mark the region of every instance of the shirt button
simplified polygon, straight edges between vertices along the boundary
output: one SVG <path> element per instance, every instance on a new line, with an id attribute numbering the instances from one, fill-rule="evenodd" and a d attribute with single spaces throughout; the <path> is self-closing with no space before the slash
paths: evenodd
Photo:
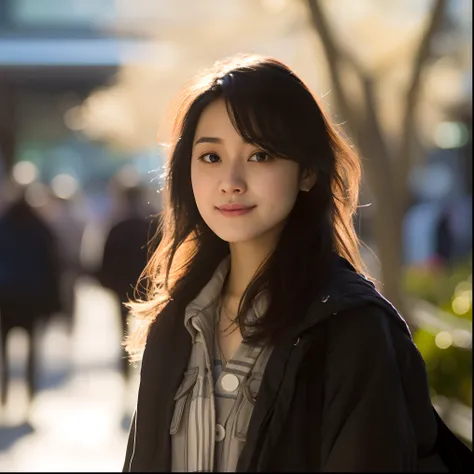
<path id="1" fill-rule="evenodd" d="M 225 431 L 224 427 L 220 424 L 216 424 L 215 431 L 216 431 L 215 436 L 216 443 L 221 441 L 224 440 L 226 432 Z"/>
<path id="2" fill-rule="evenodd" d="M 239 379 L 238 378 L 235 374 L 227 374 L 222 377 L 221 384 L 223 389 L 227 392 L 234 392 L 238 387 L 240 383 Z"/>

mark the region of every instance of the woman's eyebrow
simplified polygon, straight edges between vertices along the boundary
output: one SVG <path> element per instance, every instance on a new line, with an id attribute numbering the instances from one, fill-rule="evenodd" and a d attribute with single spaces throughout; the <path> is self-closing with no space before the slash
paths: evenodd
<path id="1" fill-rule="evenodd" d="M 222 143 L 223 141 L 222 139 L 215 137 L 207 137 L 203 136 L 205 137 L 200 137 L 200 138 L 196 140 L 195 145 L 199 144 L 200 143 Z"/>

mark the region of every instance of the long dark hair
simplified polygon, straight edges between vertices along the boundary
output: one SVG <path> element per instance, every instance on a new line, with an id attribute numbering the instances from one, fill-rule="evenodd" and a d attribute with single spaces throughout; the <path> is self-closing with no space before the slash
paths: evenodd
<path id="1" fill-rule="evenodd" d="M 311 170 L 316 173 L 316 183 L 309 192 L 300 192 L 273 253 L 261 266 L 244 293 L 236 319 L 245 340 L 276 342 L 286 330 L 304 315 L 304 308 L 315 295 L 313 290 L 323 282 L 333 255 L 345 257 L 358 271 L 364 270 L 359 251 L 359 241 L 354 228 L 353 217 L 357 207 L 361 171 L 359 158 L 338 127 L 331 123 L 316 99 L 302 81 L 283 63 L 273 58 L 245 55 L 239 55 L 217 63 L 188 86 L 182 93 L 174 120 L 170 155 L 168 159 L 164 189 L 164 207 L 160 224 L 161 242 L 151 257 L 142 276 L 148 283 L 144 293 L 129 304 L 132 314 L 140 323 L 125 340 L 126 348 L 132 356 L 140 356 L 150 327 L 160 313 L 170 304 L 176 304 L 176 317 L 183 317 L 182 309 L 195 297 L 211 277 L 217 266 L 229 253 L 229 244 L 216 236 L 202 219 L 196 205 L 191 184 L 191 158 L 193 141 L 199 118 L 206 107 L 218 98 L 223 98 L 234 126 L 244 140 L 260 147 L 274 156 L 299 162 L 301 173 Z M 254 300 L 264 290 L 269 295 L 267 312 L 252 327 L 245 317 Z"/>

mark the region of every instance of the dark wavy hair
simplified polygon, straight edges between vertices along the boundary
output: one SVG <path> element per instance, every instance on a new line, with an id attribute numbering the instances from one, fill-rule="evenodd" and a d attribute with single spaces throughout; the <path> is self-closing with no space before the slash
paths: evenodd
<path id="1" fill-rule="evenodd" d="M 128 305 L 138 325 L 125 339 L 125 347 L 134 360 L 139 359 L 145 345 L 148 332 L 160 313 L 172 304 L 177 317 L 182 318 L 184 309 L 210 279 L 219 263 L 230 253 L 228 244 L 213 233 L 203 220 L 196 206 L 191 184 L 191 157 L 195 131 L 202 112 L 210 103 L 220 98 L 224 100 L 233 125 L 244 140 L 263 149 L 273 156 L 296 161 L 300 167 L 300 173 L 316 172 L 316 182 L 309 192 L 300 192 L 272 254 L 260 267 L 244 293 L 236 319 L 244 338 L 249 341 L 277 342 L 287 329 L 304 316 L 304 311 L 327 274 L 331 260 L 335 254 L 345 257 L 358 271 L 364 270 L 359 251 L 359 240 L 354 228 L 353 218 L 357 207 L 361 170 L 359 158 L 338 127 L 331 122 L 316 98 L 290 68 L 277 59 L 252 55 L 239 55 L 217 63 L 185 88 L 180 98 L 173 125 L 171 148 L 167 163 L 163 207 L 160 222 L 161 241 L 151 257 L 142 275 L 147 284 Z M 268 308 L 264 315 L 251 327 L 245 316 L 253 301 L 263 291 L 268 291 Z"/>

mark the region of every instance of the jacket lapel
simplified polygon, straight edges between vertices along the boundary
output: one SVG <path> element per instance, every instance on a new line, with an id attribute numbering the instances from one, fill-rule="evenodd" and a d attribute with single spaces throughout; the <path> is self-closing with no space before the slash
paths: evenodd
<path id="1" fill-rule="evenodd" d="M 190 335 L 184 326 L 184 312 L 174 304 L 170 304 L 166 310 L 160 315 L 150 331 L 141 371 L 147 375 L 141 378 L 136 414 L 137 418 L 137 427 L 134 457 L 130 464 L 133 471 L 170 471 L 171 465 L 171 457 L 170 427 L 174 406 L 174 396 L 180 384 L 189 359 L 192 344 Z"/>

